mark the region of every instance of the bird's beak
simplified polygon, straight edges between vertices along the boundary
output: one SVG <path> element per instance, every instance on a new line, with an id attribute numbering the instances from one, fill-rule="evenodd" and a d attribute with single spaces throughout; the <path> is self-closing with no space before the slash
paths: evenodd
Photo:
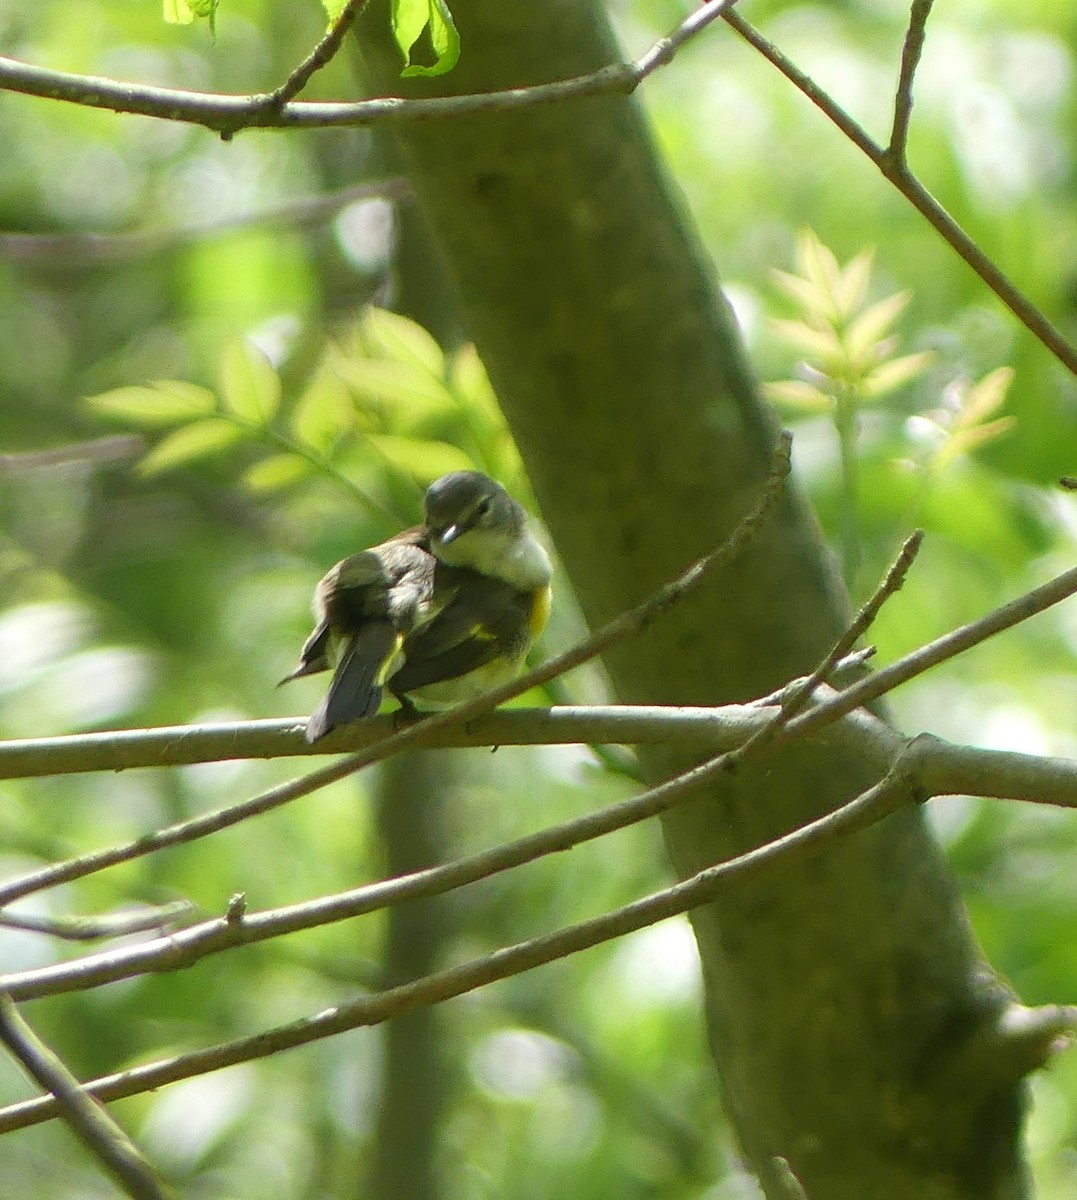
<path id="1" fill-rule="evenodd" d="M 281 679 L 276 686 L 279 687 L 292 680 L 311 674 L 316 673 L 311 664 L 305 663 L 301 663 L 294 671 Z"/>
<path id="2" fill-rule="evenodd" d="M 446 528 L 438 534 L 438 541 L 443 545 L 447 545 L 459 538 L 465 531 L 467 527 L 458 523 L 454 523 Z"/>

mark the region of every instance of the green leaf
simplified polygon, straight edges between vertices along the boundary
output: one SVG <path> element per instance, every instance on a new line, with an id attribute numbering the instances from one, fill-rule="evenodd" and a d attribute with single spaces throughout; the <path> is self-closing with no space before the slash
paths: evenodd
<path id="1" fill-rule="evenodd" d="M 320 453 L 327 453 L 352 424 L 353 405 L 347 388 L 340 376 L 327 365 L 322 365 L 318 370 L 300 397 L 291 416 L 290 425 L 294 437 L 304 445 Z"/>
<path id="2" fill-rule="evenodd" d="M 154 427 L 175 424 L 211 414 L 216 410 L 216 398 L 210 390 L 183 381 L 161 380 L 146 386 L 123 387 L 88 397 L 85 402 L 98 413 L 137 425 Z"/>
<path id="3" fill-rule="evenodd" d="M 250 466 L 243 474 L 242 478 L 245 485 L 256 492 L 267 493 L 283 489 L 291 486 L 310 475 L 313 469 L 310 463 L 299 455 L 290 453 L 269 456 Z"/>
<path id="4" fill-rule="evenodd" d="M 844 340 L 850 359 L 859 360 L 885 335 L 911 299 L 911 292 L 902 291 L 885 298 L 869 306 L 852 321 L 845 333 Z"/>
<path id="5" fill-rule="evenodd" d="M 235 425 L 221 418 L 211 418 L 189 424 L 165 436 L 141 461 L 138 469 L 140 474 L 147 476 L 158 474 L 178 466 L 188 464 L 209 456 L 233 445 L 243 438 L 243 431 Z"/>
<path id="6" fill-rule="evenodd" d="M 175 24 L 191 24 L 195 18 L 195 13 L 186 0 L 163 0 L 163 17 L 166 23 Z"/>
<path id="7" fill-rule="evenodd" d="M 456 352 L 452 360 L 450 371 L 450 384 L 455 394 L 461 398 L 467 406 L 481 413 L 486 425 L 500 430 L 504 428 L 504 418 L 498 405 L 497 399 L 481 359 L 474 345 L 468 342 Z"/>
<path id="8" fill-rule="evenodd" d="M 435 76 L 444 74 L 451 70 L 459 59 L 460 47 L 459 35 L 448 7 L 444 0 L 393 0 L 391 18 L 394 36 L 406 62 L 401 76 Z M 424 30 L 428 28 L 430 41 L 436 57 L 433 65 L 412 64 L 411 53 Z"/>
<path id="9" fill-rule="evenodd" d="M 824 306 L 824 298 L 814 283 L 807 279 L 775 268 L 772 273 L 775 283 L 792 299 L 796 302 L 809 314 L 817 312 Z"/>
<path id="10" fill-rule="evenodd" d="M 804 412 L 819 413 L 830 413 L 834 408 L 833 398 L 807 382 L 796 380 L 784 380 L 767 383 L 763 385 L 764 394 L 775 404 Z"/>
<path id="11" fill-rule="evenodd" d="M 866 400 L 875 400 L 903 386 L 921 373 L 933 361 L 933 355 L 929 352 L 920 352 L 886 361 L 864 378 L 860 388 L 861 397 Z"/>
<path id="12" fill-rule="evenodd" d="M 841 270 L 833 253 L 811 229 L 804 229 L 798 237 L 797 259 L 805 278 L 815 284 L 823 295 L 827 297 L 828 307 L 832 312 L 836 310 L 836 300 L 841 284 Z"/>
<path id="13" fill-rule="evenodd" d="M 259 425 L 268 425 L 278 410 L 281 398 L 281 385 L 279 377 L 266 356 L 245 338 L 232 339 L 225 349 L 220 363 L 220 383 L 222 398 L 227 408 L 243 419 Z"/>
<path id="14" fill-rule="evenodd" d="M 422 326 L 406 317 L 386 309 L 371 307 L 365 311 L 360 327 L 360 338 L 371 355 L 412 363 L 441 380 L 445 369 L 444 356 L 438 343 Z"/>
<path id="15" fill-rule="evenodd" d="M 219 0 L 163 0 L 163 16 L 166 23 L 177 24 L 190 24 L 196 19 L 203 19 L 207 20 L 211 34 L 216 32 L 215 21 Z"/>
<path id="16" fill-rule="evenodd" d="M 414 419 L 452 406 L 452 398 L 443 382 L 431 376 L 427 371 L 407 363 L 347 357 L 341 356 L 334 364 L 340 375 L 365 400 L 382 402 L 392 407 L 399 418 Z"/>
<path id="17" fill-rule="evenodd" d="M 801 321 L 781 319 L 773 319 L 771 323 L 778 333 L 793 346 L 809 355 L 831 362 L 843 360 L 841 347 L 832 329 L 817 329 Z"/>
<path id="18" fill-rule="evenodd" d="M 874 256 L 874 250 L 869 248 L 864 250 L 848 263 L 841 272 L 835 299 L 841 316 L 845 317 L 852 313 L 863 301 L 870 278 Z"/>
<path id="19" fill-rule="evenodd" d="M 977 425 L 1003 405 L 1015 375 L 1012 367 L 1004 366 L 991 371 L 969 389 L 963 400 L 955 424 L 959 426 Z"/>
<path id="20" fill-rule="evenodd" d="M 370 435 L 368 440 L 394 467 L 418 479 L 427 481 L 452 471 L 472 469 L 473 464 L 467 455 L 457 447 L 444 442 L 387 435 Z"/>
<path id="21" fill-rule="evenodd" d="M 347 4 L 348 0 L 322 0 L 323 6 L 327 14 L 329 24 L 332 25 L 338 21 L 343 11 Z"/>

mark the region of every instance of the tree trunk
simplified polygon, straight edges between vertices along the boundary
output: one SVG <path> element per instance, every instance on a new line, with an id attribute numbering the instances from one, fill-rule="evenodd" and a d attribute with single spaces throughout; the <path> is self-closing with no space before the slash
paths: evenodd
<path id="1" fill-rule="evenodd" d="M 615 96 L 397 128 L 413 185 L 460 288 L 465 315 L 522 452 L 557 550 L 589 620 L 596 625 L 640 599 L 722 539 L 756 499 L 769 462 L 777 425 L 757 396 L 729 310 L 656 154 L 635 101 Z M 995 1078 L 984 1034 L 1009 1001 L 981 962 L 951 878 L 917 811 L 908 811 L 793 870 L 749 886 L 691 914 L 704 967 L 708 1024 L 727 1104 L 745 1153 L 770 1198 L 788 1200 L 790 1169 L 811 1200 L 1012 1200 L 1025 1192 L 1017 1146 L 1022 1090 L 1017 1078 Z M 814 521 L 796 490 L 745 558 L 607 660 L 622 701 L 716 704 L 757 696 L 814 665 L 843 627 L 847 604 Z M 464 56 L 443 81 L 399 80 L 399 59 L 386 39 L 387 7 L 377 0 L 357 27 L 372 94 L 427 95 L 515 87 L 583 73 L 620 58 L 602 12 L 583 0 L 455 0 Z M 870 763 L 819 746 L 790 750 L 668 814 L 662 823 L 674 868 L 680 878 L 835 808 L 874 780 Z M 686 765 L 684 754 L 648 752 L 645 770 L 657 780 Z M 974 1036 L 985 1050 L 969 1057 Z"/>

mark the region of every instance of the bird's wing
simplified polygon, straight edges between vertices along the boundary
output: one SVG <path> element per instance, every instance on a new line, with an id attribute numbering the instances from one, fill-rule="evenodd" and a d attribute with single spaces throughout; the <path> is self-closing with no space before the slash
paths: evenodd
<path id="1" fill-rule="evenodd" d="M 422 608 L 432 598 L 435 559 L 413 540 L 406 540 L 402 535 L 375 548 L 350 556 L 334 566 L 318 585 L 319 600 L 334 632 L 357 632 L 367 621 L 389 618 L 398 629 L 406 630 L 415 623 Z"/>
<path id="2" fill-rule="evenodd" d="M 404 663 L 391 677 L 389 688 L 397 695 L 467 674 L 501 657 L 518 657 L 528 645 L 533 594 L 518 591 L 504 582 L 454 568 L 456 574 L 454 595 L 433 619 L 406 637 L 403 644 Z"/>

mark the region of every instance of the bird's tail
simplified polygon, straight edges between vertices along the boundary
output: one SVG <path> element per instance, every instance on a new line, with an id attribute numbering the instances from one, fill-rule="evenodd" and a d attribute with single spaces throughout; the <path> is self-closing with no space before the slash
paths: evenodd
<path id="1" fill-rule="evenodd" d="M 381 701 L 383 688 L 403 639 L 390 622 L 368 622 L 346 642 L 326 696 L 309 719 L 306 730 L 306 742 L 314 743 L 336 728 L 375 713 Z"/>

